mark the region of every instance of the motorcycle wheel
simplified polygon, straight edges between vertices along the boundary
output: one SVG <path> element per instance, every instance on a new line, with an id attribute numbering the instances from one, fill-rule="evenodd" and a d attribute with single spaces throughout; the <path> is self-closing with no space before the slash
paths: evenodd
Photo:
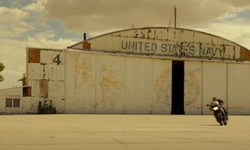
<path id="1" fill-rule="evenodd" d="M 223 117 L 224 119 L 223 115 L 221 111 L 219 111 L 215 113 L 215 117 L 218 123 L 222 126 L 224 123 L 224 121 Z"/>

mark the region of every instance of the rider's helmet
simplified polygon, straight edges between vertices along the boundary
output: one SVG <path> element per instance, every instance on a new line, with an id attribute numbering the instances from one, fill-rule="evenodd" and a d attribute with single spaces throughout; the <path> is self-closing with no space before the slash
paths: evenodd
<path id="1" fill-rule="evenodd" d="M 215 100 L 211 102 L 210 105 L 211 107 L 216 106 L 220 105 L 219 104 L 219 102 Z"/>

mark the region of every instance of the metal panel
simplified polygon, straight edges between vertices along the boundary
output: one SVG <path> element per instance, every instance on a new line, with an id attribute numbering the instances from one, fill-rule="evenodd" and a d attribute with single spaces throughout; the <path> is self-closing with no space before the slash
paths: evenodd
<path id="1" fill-rule="evenodd" d="M 40 94 L 39 93 L 40 97 L 44 98 L 48 98 L 48 92 L 49 84 L 48 86 L 49 82 L 49 81 L 45 79 L 41 79 L 39 82 Z"/>
<path id="2" fill-rule="evenodd" d="M 52 81 L 50 80 L 48 84 L 49 84 L 48 87 L 49 87 L 48 91 L 49 95 L 48 94 L 49 100 L 50 98 L 53 102 L 53 106 L 55 106 L 57 110 L 57 113 L 64 113 L 65 111 L 64 112 L 65 107 L 64 100 L 64 82 L 58 80 L 56 81 Z"/>
<path id="3" fill-rule="evenodd" d="M 249 102 L 250 96 L 250 83 L 249 79 L 250 73 L 250 68 L 249 64 L 229 64 L 228 67 L 228 108 L 229 114 L 241 115 L 246 114 L 250 114 L 250 100 Z"/>
<path id="4" fill-rule="evenodd" d="M 26 78 L 27 76 L 28 85 L 32 84 L 30 82 L 33 80 L 40 79 L 40 63 L 28 63 L 27 66 L 27 74 Z"/>
<path id="5" fill-rule="evenodd" d="M 88 54 L 83 52 L 77 51 L 79 52 L 73 51 L 67 51 L 66 54 L 66 64 L 65 68 L 67 68 L 67 70 L 65 76 L 65 89 L 66 87 L 65 94 L 65 112 L 68 113 L 95 113 L 95 59 L 95 55 L 93 54 Z"/>
<path id="6" fill-rule="evenodd" d="M 59 64 L 63 65 L 64 63 L 64 55 L 63 50 L 41 50 L 40 55 L 41 55 L 40 58 L 40 63 L 45 64 L 43 63 L 47 64 L 51 64 L 54 63 L 59 65 Z"/>
<path id="7" fill-rule="evenodd" d="M 202 99 L 202 63 L 200 62 L 194 62 L 186 61 L 185 64 L 185 76 L 184 98 L 185 114 L 189 115 L 194 114 L 202 114 L 202 107 L 203 107 L 201 99 Z"/>
<path id="8" fill-rule="evenodd" d="M 32 97 L 38 101 L 34 102 L 32 100 L 32 105 L 37 108 L 38 102 L 39 100 L 43 101 L 43 99 L 49 99 L 53 100 L 53 105 L 58 108 L 58 113 L 63 113 L 64 111 L 64 102 L 63 104 L 64 96 L 64 51 L 60 50 L 38 49 L 32 50 L 34 51 L 39 51 L 39 56 L 40 63 L 28 63 L 27 68 L 27 72 L 28 85 L 31 86 Z M 32 112 L 33 112 L 37 110 L 32 110 Z"/>
<path id="9" fill-rule="evenodd" d="M 152 68 L 153 72 L 152 71 L 153 76 L 152 91 L 152 103 L 151 110 L 152 114 L 170 114 L 171 112 L 171 104 L 172 100 L 171 95 L 171 84 L 172 86 L 171 80 L 172 74 L 171 69 L 172 65 L 170 60 L 159 60 L 155 59 L 151 61 L 153 62 Z"/>
<path id="10" fill-rule="evenodd" d="M 36 49 L 28 49 L 27 51 L 27 55 L 28 59 L 27 57 L 28 63 L 40 63 L 40 50 Z"/>
<path id="11" fill-rule="evenodd" d="M 48 71 L 48 77 L 50 81 L 60 81 L 60 82 L 64 81 L 64 65 L 50 64 L 47 65 L 48 69 L 47 67 Z"/>
<path id="12" fill-rule="evenodd" d="M 31 96 L 34 97 L 40 97 L 40 85 L 39 87 L 40 81 L 38 80 L 32 80 L 29 85 L 31 86 Z"/>
<path id="13" fill-rule="evenodd" d="M 124 57 L 104 55 L 97 55 L 96 58 L 96 113 L 124 113 Z"/>
<path id="14" fill-rule="evenodd" d="M 203 96 L 203 114 L 212 114 L 205 105 L 211 102 L 212 98 L 212 97 L 216 97 L 225 101 L 226 106 L 228 104 L 226 103 L 227 97 L 227 64 L 223 63 L 217 63 L 207 62 L 203 62 L 203 77 L 202 75 L 203 81 L 203 92 L 202 90 Z"/>
<path id="15" fill-rule="evenodd" d="M 141 59 L 135 58 L 131 58 L 127 57 L 126 59 L 125 57 L 125 113 L 150 113 L 151 109 L 152 85 L 152 61 L 151 59 L 139 58 Z"/>
<path id="16" fill-rule="evenodd" d="M 40 68 L 39 74 L 40 73 L 39 79 L 47 79 L 48 81 L 49 77 L 49 65 L 45 63 L 41 63 L 43 64 L 40 64 L 39 68 Z"/>

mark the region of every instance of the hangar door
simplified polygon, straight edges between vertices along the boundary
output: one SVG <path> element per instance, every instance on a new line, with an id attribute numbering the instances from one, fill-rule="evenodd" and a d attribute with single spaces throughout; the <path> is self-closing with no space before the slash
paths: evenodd
<path id="1" fill-rule="evenodd" d="M 185 114 L 184 107 L 184 61 L 172 61 L 172 109 L 171 114 Z"/>

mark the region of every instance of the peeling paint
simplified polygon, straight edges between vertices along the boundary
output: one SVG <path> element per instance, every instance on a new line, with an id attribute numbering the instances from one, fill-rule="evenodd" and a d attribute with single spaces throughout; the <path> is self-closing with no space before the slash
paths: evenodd
<path id="1" fill-rule="evenodd" d="M 41 79 L 39 83 L 40 93 L 40 97 L 45 98 L 49 97 L 48 96 L 48 87 L 49 89 L 48 84 L 49 81 L 45 79 Z"/>

